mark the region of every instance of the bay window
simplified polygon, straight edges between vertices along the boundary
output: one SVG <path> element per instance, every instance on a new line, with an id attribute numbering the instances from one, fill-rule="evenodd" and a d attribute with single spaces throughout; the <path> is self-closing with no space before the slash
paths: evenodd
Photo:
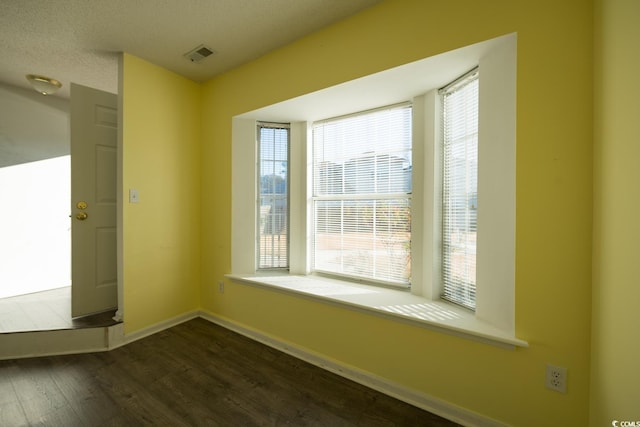
<path id="1" fill-rule="evenodd" d="M 516 34 L 509 34 L 238 115 L 233 119 L 232 166 L 232 271 L 228 277 L 248 283 L 275 288 L 378 313 L 383 312 L 458 331 L 466 329 L 477 335 L 498 337 L 503 342 L 513 343 L 515 312 L 515 142 Z M 287 123 L 288 155 L 267 157 L 256 146 L 260 132 L 282 133 L 287 126 L 256 126 Z M 323 281 L 327 275 L 336 280 Z"/>

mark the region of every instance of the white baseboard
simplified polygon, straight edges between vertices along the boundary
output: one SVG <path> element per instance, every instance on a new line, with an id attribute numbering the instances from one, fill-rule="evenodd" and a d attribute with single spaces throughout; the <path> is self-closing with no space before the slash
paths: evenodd
<path id="1" fill-rule="evenodd" d="M 0 334 L 0 360 L 62 355 L 98 352 L 108 350 L 109 327 L 81 329 L 70 329 L 8 333 Z"/>
<path id="2" fill-rule="evenodd" d="M 191 311 L 148 327 L 130 334 L 125 335 L 123 322 L 108 327 L 69 329 L 7 333 L 0 334 L 0 360 L 75 354 L 109 351 L 177 325 L 186 321 L 199 317 L 200 311 Z"/>
<path id="3" fill-rule="evenodd" d="M 130 343 L 149 336 L 198 317 L 200 317 L 200 311 L 194 310 L 163 321 L 129 334 L 124 334 L 122 345 Z"/>
<path id="4" fill-rule="evenodd" d="M 465 426 L 484 427 L 506 427 L 507 425 L 495 420 L 420 392 L 405 387 L 401 385 L 354 367 L 346 365 L 301 347 L 296 346 L 230 320 L 202 310 L 199 315 L 204 319 L 235 332 L 309 363 L 365 386 Z"/>
<path id="5" fill-rule="evenodd" d="M 124 323 L 119 323 L 108 328 L 107 343 L 108 350 L 112 350 L 122 346 L 126 344 L 124 333 Z"/>

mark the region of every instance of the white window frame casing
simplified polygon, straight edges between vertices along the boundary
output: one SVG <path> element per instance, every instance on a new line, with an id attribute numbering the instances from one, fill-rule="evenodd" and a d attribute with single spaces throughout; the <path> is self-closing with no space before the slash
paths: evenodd
<path id="1" fill-rule="evenodd" d="M 395 125 L 407 124 L 408 128 L 403 126 L 402 136 L 379 140 L 375 147 L 367 146 L 367 156 L 378 155 L 391 149 L 398 150 L 398 140 L 407 141 L 403 137 L 408 137 L 412 144 L 413 139 L 409 131 L 412 125 L 412 107 L 410 102 L 404 102 L 399 104 L 381 106 L 375 109 L 353 113 L 346 116 L 334 117 L 311 123 L 312 134 L 317 138 L 315 130 L 323 127 L 326 123 L 345 122 L 354 123 L 363 119 L 371 122 L 368 130 L 381 125 L 380 117 L 385 117 L 389 114 L 393 114 L 395 118 Z M 366 273 L 350 275 L 347 271 L 331 271 L 331 267 L 325 271 L 319 263 L 315 253 L 316 248 L 310 253 L 312 260 L 312 270 L 314 274 L 326 275 L 330 277 L 335 277 L 339 280 L 349 280 L 372 285 L 385 286 L 398 289 L 407 289 L 410 285 L 408 278 L 405 282 L 403 275 L 408 273 L 405 265 L 402 272 L 397 264 L 387 264 L 387 267 L 395 268 L 393 272 L 386 271 L 378 276 L 372 271 Z M 342 201 L 346 200 L 354 202 L 363 198 L 380 202 L 391 199 L 405 201 L 411 207 L 411 192 L 407 191 L 406 177 L 403 172 L 402 176 L 393 173 L 393 184 L 397 187 L 392 191 L 378 191 L 373 182 L 371 188 L 367 188 L 369 193 L 363 193 L 361 189 L 352 188 L 356 193 L 345 192 L 321 194 L 311 194 L 312 198 L 315 203 L 322 200 Z M 309 145 L 311 150 L 315 150 L 316 146 L 323 147 L 323 140 L 312 139 Z M 315 230 L 317 218 L 313 218 L 316 211 L 313 205 L 311 211 L 307 211 L 307 215 L 313 219 L 312 224 Z M 358 179 L 354 169 L 352 175 L 341 178 L 342 184 L 347 184 L 350 179 Z M 310 170 L 307 175 L 313 186 L 316 178 L 314 170 Z M 352 128 L 348 138 L 356 138 L 356 132 Z M 383 231 L 381 227 L 372 226 L 372 232 Z M 350 143 L 341 139 L 341 148 Z M 317 160 L 312 160 L 312 167 L 317 167 Z M 362 153 L 349 152 L 354 156 L 362 155 Z M 411 152 L 411 146 L 401 148 Z M 327 154 L 326 150 L 321 148 L 320 153 Z M 374 123 L 370 117 L 378 117 Z M 379 177 L 376 177 L 377 182 L 381 182 Z M 331 140 L 331 136 L 327 136 L 327 140 Z M 394 153 L 396 155 L 402 157 L 402 154 Z M 385 279 L 385 273 L 390 275 Z M 408 124 L 403 121 L 409 119 Z M 374 164 L 379 165 L 377 159 Z M 407 222 L 410 227 L 410 218 Z M 403 238 L 398 235 L 394 238 Z M 318 239 L 314 234 L 313 239 Z M 396 186 L 402 185 L 401 189 Z M 351 162 L 356 158 L 352 157 Z"/>
<path id="2" fill-rule="evenodd" d="M 289 226 L 289 192 L 290 180 L 288 175 L 289 173 L 289 168 L 287 168 L 286 195 L 285 201 L 287 210 L 286 221 L 286 252 L 285 256 L 286 262 L 286 266 L 260 266 L 260 257 L 263 255 L 260 250 L 260 229 L 266 225 L 261 226 L 262 217 L 261 210 L 261 197 L 259 193 L 260 189 L 260 173 L 255 173 L 258 180 L 256 187 L 258 193 L 256 196 L 256 213 L 255 217 L 256 221 L 256 269 L 264 271 L 270 270 L 277 271 L 289 271 L 290 248 L 289 245 L 290 241 Z M 289 155 L 290 147 L 290 127 L 288 124 L 276 123 L 258 122 L 256 132 L 256 143 L 257 147 L 256 152 L 257 155 L 256 170 L 260 171 L 262 159 L 260 155 L 262 140 L 260 134 L 260 129 L 286 130 L 287 136 L 287 165 L 291 164 Z"/>
<path id="3" fill-rule="evenodd" d="M 447 145 L 453 148 L 454 141 L 447 137 L 446 127 L 451 125 L 451 131 L 455 132 L 453 127 L 461 132 L 460 126 L 464 127 L 463 142 L 459 141 L 454 145 L 459 148 L 464 144 L 465 154 L 475 151 L 475 159 L 466 158 L 464 173 L 457 175 L 449 172 L 450 186 L 455 182 L 460 185 L 462 179 L 465 184 L 465 193 L 468 189 L 471 182 L 476 181 L 475 191 L 477 200 L 477 169 L 474 174 L 467 169 L 475 163 L 477 168 L 477 158 L 478 142 L 477 137 L 471 145 L 468 138 L 477 135 L 478 105 L 479 70 L 475 68 L 438 91 L 441 104 L 441 113 L 444 120 L 440 121 L 440 158 L 442 184 L 437 187 L 441 192 L 441 210 L 442 220 L 441 233 L 442 241 L 441 258 L 443 289 L 442 298 L 475 311 L 475 257 L 471 263 L 467 258 L 469 245 L 465 245 L 463 266 L 465 271 L 464 283 L 453 284 L 453 272 L 454 266 L 451 259 L 451 252 L 449 252 L 449 260 L 451 264 L 447 266 L 447 253 L 454 245 L 451 241 L 452 236 L 450 226 L 455 219 L 447 217 L 447 212 L 451 214 L 451 208 L 447 209 L 446 201 L 452 188 L 447 189 L 447 165 L 451 166 L 451 161 L 446 157 L 453 152 L 446 149 Z M 450 110 L 450 115 L 455 111 L 456 116 L 446 120 L 447 100 L 460 90 L 459 96 L 464 96 L 464 101 L 453 105 L 466 106 L 463 111 L 457 108 Z M 469 104 L 472 100 L 476 101 L 473 112 L 467 111 Z M 473 285 L 474 291 L 473 298 L 466 295 L 461 296 L 460 293 L 467 294 Z M 474 129 L 469 128 L 469 123 L 474 120 L 477 122 Z M 472 85 L 476 86 L 476 90 L 472 92 L 467 92 L 467 88 L 473 89 Z M 469 217 L 469 222 L 465 224 L 465 228 L 473 224 Z M 475 240 L 473 244 L 474 256 L 476 251 Z M 473 271 L 473 275 L 468 274 L 471 267 Z M 459 208 L 455 208 L 457 214 L 460 214 Z M 466 210 L 464 214 L 470 214 Z"/>

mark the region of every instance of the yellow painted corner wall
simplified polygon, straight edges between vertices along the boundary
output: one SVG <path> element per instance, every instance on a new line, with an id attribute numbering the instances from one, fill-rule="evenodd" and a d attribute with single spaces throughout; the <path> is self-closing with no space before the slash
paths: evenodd
<path id="1" fill-rule="evenodd" d="M 587 425 L 589 408 L 591 277 L 593 77 L 591 71 L 593 56 L 593 4 L 583 0 L 515 0 L 436 2 L 417 0 L 389 0 L 206 83 L 203 92 L 203 164 L 214 162 L 216 167 L 202 169 L 203 254 L 201 302 L 205 310 L 269 335 L 506 424 L 518 426 L 548 426 Z M 231 267 L 231 118 L 235 115 L 432 55 L 512 32 L 518 32 L 517 132 L 516 328 L 518 337 L 530 342 L 530 348 L 511 351 L 262 289 L 228 281 L 224 295 L 217 292 L 217 283 Z M 568 367 L 568 394 L 555 393 L 543 387 L 546 363 Z"/>
<path id="2" fill-rule="evenodd" d="M 123 297 L 125 333 L 131 333 L 199 308 L 200 274 L 200 197 L 201 87 L 196 83 L 136 57 L 125 53 L 122 66 L 123 182 L 124 203 L 123 208 Z M 128 192 L 130 188 L 138 189 L 140 198 L 139 203 L 128 203 Z"/>
<path id="3" fill-rule="evenodd" d="M 640 422 L 640 368 L 638 362 L 640 347 L 639 309 L 640 293 L 638 268 L 640 233 L 640 223 L 637 218 L 640 207 L 638 185 L 640 178 L 638 163 L 640 156 L 640 107 L 638 103 L 640 84 L 637 74 L 640 67 L 638 44 L 640 40 L 640 2 L 633 0 L 598 0 L 596 11 L 596 98 L 594 168 L 594 243 L 591 414 L 591 426 L 611 425 L 613 420 Z"/>

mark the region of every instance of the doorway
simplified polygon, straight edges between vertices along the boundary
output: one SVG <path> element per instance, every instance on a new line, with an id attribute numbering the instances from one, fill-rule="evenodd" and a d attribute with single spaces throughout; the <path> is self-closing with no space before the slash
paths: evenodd
<path id="1" fill-rule="evenodd" d="M 52 304 L 18 310 L 20 300 L 28 298 L 44 302 L 49 292 L 70 290 L 70 279 L 69 196 L 70 114 L 69 100 L 58 97 L 45 97 L 31 90 L 0 84 L 0 299 L 0 331 L 8 326 L 30 325 L 29 316 L 41 317 Z M 70 297 L 61 300 L 68 304 Z"/>
<path id="2" fill-rule="evenodd" d="M 70 155 L 57 157 L 0 168 L 0 195 L 4 208 L 0 210 L 0 235 L 2 239 L 0 246 L 0 298 L 13 297 L 67 287 L 71 286 L 71 249 L 70 220 L 68 215 L 70 200 Z"/>
<path id="3" fill-rule="evenodd" d="M 71 319 L 72 250 L 70 209 L 71 203 L 71 169 L 70 100 L 56 97 L 44 97 L 31 91 L 0 84 L 0 240 L 0 332 L 28 331 L 88 327 L 87 318 Z M 101 313 L 100 322 L 112 322 L 113 313 Z"/>

